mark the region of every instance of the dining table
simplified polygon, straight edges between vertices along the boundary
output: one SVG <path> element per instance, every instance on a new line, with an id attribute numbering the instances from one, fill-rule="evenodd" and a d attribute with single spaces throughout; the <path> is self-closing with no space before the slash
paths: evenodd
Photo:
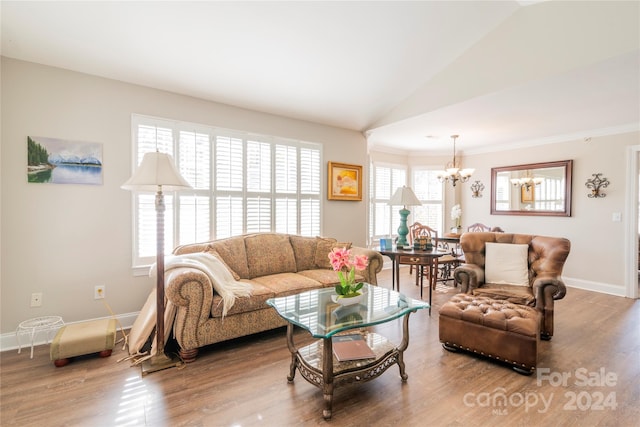
<path id="1" fill-rule="evenodd" d="M 379 253 L 390 258 L 392 262 L 392 289 L 400 292 L 400 278 L 399 269 L 400 265 L 411 265 L 416 267 L 417 274 L 416 275 L 416 284 L 420 286 L 420 299 L 423 299 L 423 288 L 424 268 L 428 270 L 429 284 L 429 304 L 431 307 L 432 299 L 432 293 L 436 283 L 438 267 L 438 258 L 450 253 L 449 249 L 440 249 L 437 245 L 428 250 L 416 249 L 409 247 L 400 247 L 394 246 L 390 248 L 378 249 Z"/>

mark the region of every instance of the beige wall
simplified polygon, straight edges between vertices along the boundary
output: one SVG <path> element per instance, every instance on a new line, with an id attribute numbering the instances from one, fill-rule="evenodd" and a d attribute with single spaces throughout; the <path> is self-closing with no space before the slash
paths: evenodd
<path id="1" fill-rule="evenodd" d="M 2 122 L 1 171 L 1 331 L 5 339 L 0 344 L 5 349 L 19 321 L 45 315 L 61 315 L 67 323 L 106 316 L 108 312 L 101 302 L 93 299 L 95 285 L 106 285 L 106 299 L 116 314 L 128 320 L 140 309 L 154 283 L 148 277 L 133 277 L 131 266 L 131 194 L 119 187 L 131 175 L 131 114 L 135 113 L 321 143 L 323 147 L 323 175 L 328 161 L 339 161 L 365 165 L 364 176 L 368 176 L 366 141 L 360 133 L 227 106 L 162 91 L 40 65 L 2 58 L 1 79 L 1 118 Z M 103 186 L 28 184 L 26 177 L 26 140 L 28 135 L 103 143 Z M 327 201 L 324 197 L 322 234 L 364 245 L 366 241 L 366 202 Z M 39 308 L 29 308 L 32 292 L 43 292 L 43 305 Z"/>
<path id="2" fill-rule="evenodd" d="M 625 271 L 634 268 L 636 257 L 625 253 L 628 232 L 627 223 L 638 224 L 638 219 L 628 218 L 627 189 L 632 188 L 627 167 L 627 157 L 635 154 L 628 149 L 640 143 L 640 133 L 634 131 L 625 133 L 594 137 L 587 143 L 582 138 L 557 143 L 525 147 L 484 154 L 464 155 L 463 162 L 466 167 L 472 167 L 476 169 L 471 181 L 457 186 L 455 192 L 448 184 L 445 218 L 447 227 L 452 225 L 448 213 L 453 204 L 460 203 L 463 210 L 462 227 L 477 222 L 493 226 L 499 226 L 508 232 L 567 237 L 572 243 L 572 248 L 562 276 L 568 285 L 619 295 L 626 295 Z M 573 159 L 572 217 L 511 216 L 490 214 L 491 168 L 514 165 Z M 599 172 L 609 179 L 610 185 L 604 190 L 606 197 L 598 199 L 587 198 L 589 191 L 584 185 L 593 173 Z M 482 198 L 472 198 L 469 186 L 475 180 L 479 180 L 486 186 Z M 413 156 L 406 163 L 412 165 L 434 165 L 434 158 Z M 373 157 L 380 161 L 399 161 L 399 156 L 373 152 Z M 612 222 L 613 212 L 622 213 L 622 222 Z M 444 165 L 446 159 L 439 164 Z"/>
<path id="3" fill-rule="evenodd" d="M 497 225 L 510 232 L 537 234 L 567 237 L 572 243 L 572 249 L 563 273 L 568 284 L 621 295 L 625 294 L 625 221 L 632 220 L 626 217 L 627 162 L 628 147 L 640 143 L 638 132 L 592 137 L 589 143 L 581 139 L 490 154 L 471 156 L 464 162 L 478 168 L 473 179 L 480 179 L 486 186 L 484 198 L 473 199 L 469 190 L 463 192 L 461 201 L 465 209 L 465 222 L 481 222 L 492 225 Z M 567 159 L 573 159 L 572 217 L 546 217 L 490 215 L 490 168 L 495 167 Z M 596 199 L 586 197 L 589 191 L 585 186 L 586 180 L 592 177 L 592 173 L 602 173 L 611 183 L 605 191 L 607 197 Z M 612 221 L 613 212 L 621 212 L 623 219 L 620 223 Z"/>

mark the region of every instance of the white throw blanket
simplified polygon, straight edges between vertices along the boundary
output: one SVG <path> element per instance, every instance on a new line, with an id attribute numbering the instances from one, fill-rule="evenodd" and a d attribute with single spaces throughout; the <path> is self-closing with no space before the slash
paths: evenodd
<path id="1" fill-rule="evenodd" d="M 180 255 L 169 255 L 165 257 L 165 271 L 175 268 L 184 267 L 189 267 L 197 269 L 206 274 L 211 282 L 214 289 L 221 297 L 223 306 L 222 317 L 226 315 L 229 309 L 234 305 L 236 297 L 251 296 L 251 285 L 247 283 L 236 281 L 224 263 L 216 257 L 206 253 L 200 252 Z M 151 267 L 149 275 L 155 278 L 157 268 L 155 263 Z"/>

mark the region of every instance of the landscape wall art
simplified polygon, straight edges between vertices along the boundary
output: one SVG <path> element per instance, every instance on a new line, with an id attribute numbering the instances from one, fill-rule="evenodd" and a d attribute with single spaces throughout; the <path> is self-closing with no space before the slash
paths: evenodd
<path id="1" fill-rule="evenodd" d="M 28 159 L 27 172 L 28 182 L 33 183 L 102 185 L 102 144 L 90 142 L 74 141 L 45 137 L 35 137 L 27 136 Z"/>

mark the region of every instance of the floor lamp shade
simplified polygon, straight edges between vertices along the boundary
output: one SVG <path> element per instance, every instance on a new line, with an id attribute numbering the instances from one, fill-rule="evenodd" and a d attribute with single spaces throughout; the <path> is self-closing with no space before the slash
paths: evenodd
<path id="1" fill-rule="evenodd" d="M 141 163 L 130 179 L 123 184 L 122 188 L 127 190 L 156 192 L 155 202 L 157 229 L 156 244 L 157 248 L 156 261 L 157 271 L 156 294 L 157 298 L 156 305 L 156 340 L 157 350 L 155 354 L 142 365 L 142 375 L 179 365 L 180 361 L 171 358 L 166 355 L 164 349 L 165 342 L 164 329 L 165 294 L 164 289 L 164 214 L 165 208 L 163 191 L 175 191 L 192 188 L 189 184 L 179 173 L 171 156 L 167 154 L 158 152 L 151 152 L 145 154 Z"/>
<path id="2" fill-rule="evenodd" d="M 407 225 L 407 218 L 410 212 L 405 206 L 418 206 L 422 204 L 410 187 L 402 186 L 397 189 L 390 200 L 389 204 L 393 206 L 404 206 L 399 212 L 400 216 L 400 225 L 398 229 L 398 239 L 397 246 L 402 247 L 408 244 L 406 237 L 409 231 Z"/>
<path id="3" fill-rule="evenodd" d="M 164 191 L 173 191 L 191 188 L 190 184 L 180 175 L 171 156 L 167 154 L 158 152 L 151 152 L 145 154 L 139 167 L 129 179 L 123 184 L 121 188 L 128 190 L 156 192 L 160 185 Z"/>

